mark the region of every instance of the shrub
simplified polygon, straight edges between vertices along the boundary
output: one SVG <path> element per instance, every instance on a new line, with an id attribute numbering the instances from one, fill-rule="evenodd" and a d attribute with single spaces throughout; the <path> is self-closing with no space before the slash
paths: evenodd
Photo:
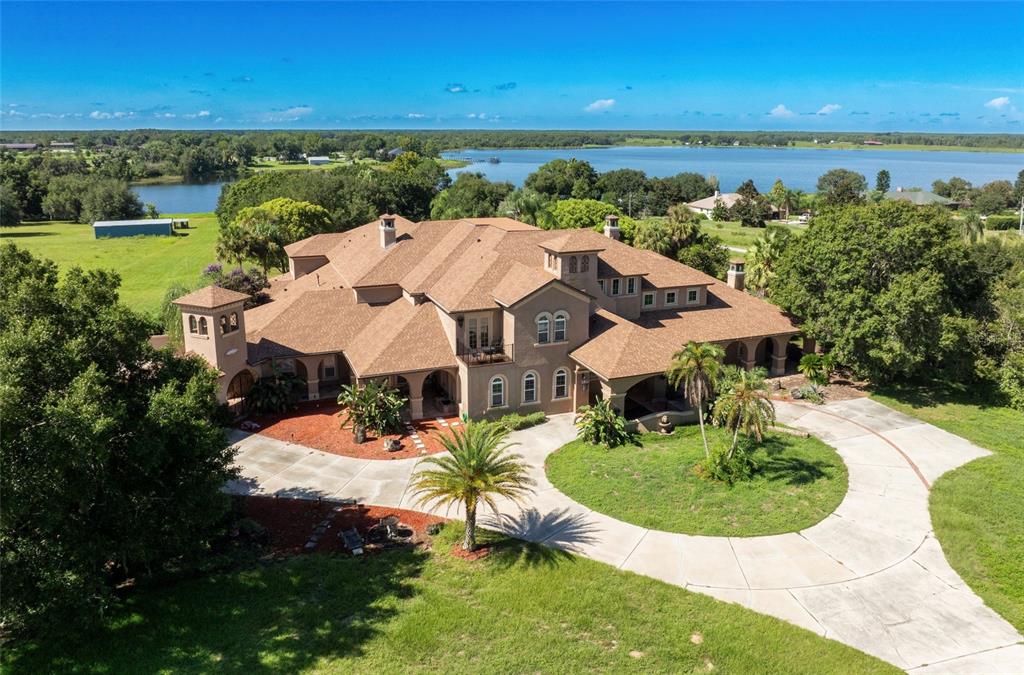
<path id="1" fill-rule="evenodd" d="M 379 435 L 401 431 L 401 411 L 407 400 L 395 389 L 382 380 L 371 380 L 362 386 L 344 385 L 338 399 L 338 403 L 346 408 L 346 416 L 342 424 L 346 425 L 351 424 L 358 443 L 364 429 Z"/>
<path id="2" fill-rule="evenodd" d="M 612 448 L 625 444 L 631 440 L 631 435 L 627 429 L 625 419 L 611 406 L 607 400 L 602 400 L 591 406 L 581 406 L 575 420 L 580 437 L 587 442 L 597 445 L 603 445 L 608 448 Z"/>
<path id="3" fill-rule="evenodd" d="M 1007 355 L 1000 370 L 1000 377 L 999 386 L 1000 390 L 1007 399 L 1011 407 L 1024 411 L 1024 353 L 1012 352 Z"/>
<path id="4" fill-rule="evenodd" d="M 828 384 L 832 373 L 835 367 L 834 358 L 830 355 L 825 355 L 814 353 L 802 355 L 798 367 L 799 372 L 805 376 L 813 385 L 824 386 Z"/>
<path id="5" fill-rule="evenodd" d="M 700 464 L 701 471 L 705 477 L 724 482 L 730 485 L 743 480 L 750 479 L 758 469 L 758 465 L 753 457 L 752 452 L 747 452 L 745 448 L 731 455 L 726 448 L 717 448 L 710 455 L 702 460 Z"/>
<path id="6" fill-rule="evenodd" d="M 1019 215 L 990 215 L 985 221 L 985 229 L 994 230 L 1013 230 L 1019 227 Z"/>
<path id="7" fill-rule="evenodd" d="M 540 424 L 546 422 L 546 414 L 542 411 L 539 411 L 523 415 L 516 413 L 506 415 L 500 418 L 496 423 L 502 426 L 508 432 L 529 428 Z"/>

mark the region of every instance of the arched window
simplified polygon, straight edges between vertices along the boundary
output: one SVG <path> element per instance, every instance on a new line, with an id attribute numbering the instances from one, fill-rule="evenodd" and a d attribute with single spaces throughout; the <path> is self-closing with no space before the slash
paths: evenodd
<path id="1" fill-rule="evenodd" d="M 580 270 L 583 274 L 589 271 L 589 255 L 585 255 L 581 257 Z"/>
<path id="2" fill-rule="evenodd" d="M 536 403 L 538 399 L 538 377 L 535 372 L 531 371 L 523 375 L 522 394 L 522 403 L 527 404 Z"/>
<path id="3" fill-rule="evenodd" d="M 561 368 L 555 371 L 553 383 L 553 398 L 560 399 L 568 397 L 568 373 L 566 369 Z"/>
<path id="4" fill-rule="evenodd" d="M 208 335 L 208 322 L 206 317 L 201 317 L 199 320 L 199 335 Z"/>
<path id="5" fill-rule="evenodd" d="M 223 315 L 219 318 L 219 322 L 222 335 L 227 334 L 229 331 L 227 317 Z"/>
<path id="6" fill-rule="evenodd" d="M 238 330 L 239 326 L 237 312 L 232 312 L 230 316 L 229 327 L 230 331 Z"/>
<path id="7" fill-rule="evenodd" d="M 193 315 L 189 315 L 189 329 L 190 333 L 194 334 L 198 332 L 198 323 L 196 317 Z"/>
<path id="8" fill-rule="evenodd" d="M 570 256 L 569 261 L 569 273 L 577 273 L 577 256 Z"/>
<path id="9" fill-rule="evenodd" d="M 563 311 L 555 312 L 554 319 L 554 342 L 561 342 L 566 340 L 567 332 L 567 328 L 568 314 Z"/>
<path id="10" fill-rule="evenodd" d="M 505 381 L 503 377 L 499 376 L 495 376 L 490 381 L 490 407 L 494 408 L 499 407 L 503 407 L 505 404 Z"/>
<path id="11" fill-rule="evenodd" d="M 545 344 L 550 342 L 550 314 L 544 313 L 537 316 L 536 320 L 537 330 L 537 342 L 541 344 Z"/>

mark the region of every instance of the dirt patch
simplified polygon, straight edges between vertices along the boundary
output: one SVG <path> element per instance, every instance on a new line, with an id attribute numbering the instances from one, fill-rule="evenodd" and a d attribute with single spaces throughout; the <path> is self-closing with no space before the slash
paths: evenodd
<path id="1" fill-rule="evenodd" d="M 425 544 L 431 542 L 427 530 L 431 525 L 447 522 L 444 518 L 418 512 L 385 507 L 361 505 L 341 505 L 324 501 L 289 499 L 255 496 L 236 498 L 235 506 L 238 511 L 266 528 L 268 552 L 270 556 L 283 556 L 317 552 L 346 552 L 338 533 L 354 528 L 365 538 L 371 529 L 379 525 L 381 519 L 392 516 L 397 517 L 401 525 L 413 531 L 409 545 Z M 312 547 L 306 547 L 319 528 L 323 528 Z"/>
<path id="2" fill-rule="evenodd" d="M 452 549 L 452 555 L 467 561 L 475 561 L 486 557 L 491 553 L 491 548 L 486 546 L 477 548 L 473 551 L 466 551 L 462 548 L 461 543 L 456 543 Z"/>
<path id="3" fill-rule="evenodd" d="M 869 394 L 867 390 L 868 383 L 864 381 L 858 381 L 838 377 L 833 379 L 831 383 L 822 389 L 826 402 L 841 401 L 867 397 Z M 790 395 L 791 390 L 809 386 L 809 382 L 805 376 L 800 374 L 794 374 L 771 380 L 773 398 L 786 401 L 794 400 Z"/>
<path id="4" fill-rule="evenodd" d="M 363 459 L 403 459 L 442 452 L 444 448 L 440 441 L 441 436 L 448 434 L 451 427 L 458 428 L 459 420 L 454 418 L 444 420 L 444 424 L 435 420 L 421 420 L 413 423 L 413 429 L 404 433 L 376 437 L 368 434 L 366 441 L 360 445 L 356 443 L 351 428 L 342 428 L 343 410 L 337 403 L 329 401 L 311 401 L 300 404 L 297 410 L 284 414 L 252 416 L 249 420 L 259 425 L 258 433 L 280 440 L 301 445 L 334 454 Z M 384 449 L 384 439 L 398 439 L 402 448 L 394 453 Z M 422 447 L 416 443 L 417 439 L 422 443 Z"/>

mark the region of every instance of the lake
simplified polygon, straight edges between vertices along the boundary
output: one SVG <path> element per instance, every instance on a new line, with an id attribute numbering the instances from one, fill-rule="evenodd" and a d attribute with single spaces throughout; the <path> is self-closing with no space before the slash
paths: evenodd
<path id="1" fill-rule="evenodd" d="M 718 177 L 723 191 L 734 191 L 745 179 L 753 179 L 760 191 L 767 192 L 776 179 L 781 178 L 789 188 L 815 192 L 818 177 L 832 168 L 850 169 L 866 176 L 872 188 L 878 170 L 886 169 L 891 173 L 891 187 L 920 187 L 928 189 L 934 180 L 960 176 L 977 185 L 999 179 L 1013 181 L 1024 166 L 1024 154 L 1014 153 L 878 150 L 834 150 L 806 148 L 700 147 L 674 146 L 642 147 L 617 146 L 606 148 L 565 149 L 470 149 L 443 153 L 444 158 L 472 160 L 473 164 L 449 171 L 453 177 L 464 171 L 481 172 L 493 181 L 508 181 L 520 187 L 528 175 L 546 162 L 560 158 L 586 160 L 599 172 L 628 168 L 640 170 L 652 177 L 662 177 L 690 171 Z M 488 163 L 490 157 L 500 158 L 500 164 Z"/>
<path id="2" fill-rule="evenodd" d="M 132 189 L 139 197 L 143 203 L 151 203 L 155 205 L 161 214 L 204 213 L 213 211 L 216 207 L 222 186 L 226 184 L 224 181 L 199 184 L 175 184 L 133 185 Z"/>

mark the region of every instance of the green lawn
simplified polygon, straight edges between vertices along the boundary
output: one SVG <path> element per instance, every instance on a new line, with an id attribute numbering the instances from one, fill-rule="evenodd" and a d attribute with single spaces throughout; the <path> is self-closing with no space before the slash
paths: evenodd
<path id="1" fill-rule="evenodd" d="M 738 221 L 712 221 L 708 220 L 700 222 L 704 231 L 719 237 L 726 246 L 732 246 L 744 248 L 748 248 L 764 234 L 766 228 L 742 227 Z M 769 226 L 782 227 L 789 230 L 794 234 L 802 234 L 807 225 L 787 225 L 769 221 Z"/>
<path id="2" fill-rule="evenodd" d="M 129 307 L 144 312 L 157 312 L 167 288 L 175 282 L 194 283 L 206 265 L 216 259 L 214 251 L 218 230 L 217 221 L 212 214 L 186 214 L 190 219 L 191 228 L 174 237 L 140 237 L 95 239 L 91 225 L 61 222 L 31 223 L 15 228 L 0 228 L 0 240 L 10 241 L 34 254 L 56 261 L 62 272 L 74 265 L 89 269 L 98 268 L 113 269 L 121 275 L 121 298 Z"/>
<path id="3" fill-rule="evenodd" d="M 703 446 L 697 425 L 679 427 L 673 435 L 645 434 L 639 438 L 640 446 L 624 446 L 610 450 L 578 440 L 568 443 L 547 458 L 548 479 L 559 489 L 577 501 L 601 513 L 648 528 L 687 534 L 749 536 L 797 531 L 819 522 L 836 508 L 847 491 L 847 469 L 835 450 L 815 438 L 804 439 L 782 434 L 771 434 L 755 456 L 762 470 L 752 479 L 731 486 L 699 477 L 693 468 L 703 458 Z M 713 447 L 728 447 L 730 437 L 723 429 L 707 428 Z"/>
<path id="4" fill-rule="evenodd" d="M 458 533 L 449 527 L 431 551 L 398 551 L 362 558 L 315 555 L 190 581 L 168 588 L 139 592 L 96 633 L 76 642 L 61 637 L 4 652 L 8 671 L 29 673 L 61 671 L 127 673 L 180 672 L 276 673 L 313 672 L 580 673 L 585 672 L 866 673 L 898 671 L 877 659 L 779 620 L 676 587 L 536 545 L 508 542 L 488 558 L 470 564 L 447 553 Z"/>
<path id="5" fill-rule="evenodd" d="M 890 388 L 874 392 L 873 397 L 881 402 L 967 439 L 994 452 L 993 456 L 978 459 L 939 478 L 934 484 L 929 504 L 934 529 L 950 564 L 986 603 L 1020 630 L 1024 630 L 1024 478 L 1024 413 L 987 402 L 966 390 L 938 385 L 930 388 Z"/>

